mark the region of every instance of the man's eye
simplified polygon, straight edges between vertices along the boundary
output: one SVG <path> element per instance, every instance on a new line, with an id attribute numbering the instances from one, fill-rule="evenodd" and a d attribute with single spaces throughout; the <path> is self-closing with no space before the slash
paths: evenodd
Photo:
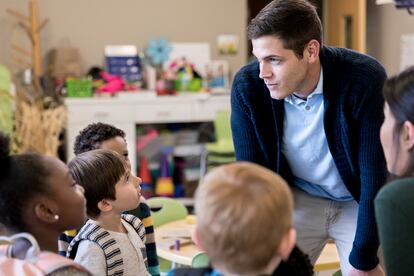
<path id="1" fill-rule="evenodd" d="M 279 63 L 280 61 L 280 59 L 274 58 L 269 58 L 269 60 L 268 58 L 269 62 L 274 63 Z"/>

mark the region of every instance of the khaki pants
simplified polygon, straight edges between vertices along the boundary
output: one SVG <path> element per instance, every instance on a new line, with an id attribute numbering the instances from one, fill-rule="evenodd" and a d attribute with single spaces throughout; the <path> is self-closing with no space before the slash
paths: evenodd
<path id="1" fill-rule="evenodd" d="M 297 231 L 297 246 L 309 256 L 313 265 L 321 253 L 328 240 L 334 240 L 338 250 L 342 275 L 347 275 L 352 267 L 349 262 L 349 255 L 351 251 L 356 231 L 356 227 L 359 205 L 355 200 L 342 202 L 312 196 L 300 190 L 293 188 L 294 199 L 295 201 L 294 224 Z"/>

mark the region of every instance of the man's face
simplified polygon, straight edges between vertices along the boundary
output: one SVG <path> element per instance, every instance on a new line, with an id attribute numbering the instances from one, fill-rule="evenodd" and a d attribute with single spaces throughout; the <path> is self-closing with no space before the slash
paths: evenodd
<path id="1" fill-rule="evenodd" d="M 305 94 L 310 91 L 308 91 L 307 77 L 309 69 L 308 54 L 305 46 L 304 57 L 299 59 L 295 54 L 293 50 L 284 49 L 282 40 L 274 36 L 263 36 L 252 40 L 253 52 L 260 64 L 260 73 L 259 77 L 263 79 L 270 92 L 271 97 L 275 99 L 283 99 L 294 92 L 298 95 Z"/>

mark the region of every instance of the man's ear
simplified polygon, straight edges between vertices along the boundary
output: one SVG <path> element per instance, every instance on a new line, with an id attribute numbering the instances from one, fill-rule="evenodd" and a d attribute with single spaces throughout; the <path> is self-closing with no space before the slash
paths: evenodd
<path id="1" fill-rule="evenodd" d="M 296 243 L 296 231 L 294 228 L 290 228 L 285 234 L 282 238 L 278 249 L 277 252 L 277 253 L 283 260 L 287 260 L 289 258 L 290 254 L 294 247 Z"/>
<path id="2" fill-rule="evenodd" d="M 200 250 L 205 251 L 204 246 L 203 248 L 202 242 L 200 238 L 199 228 L 197 225 L 193 230 L 191 234 L 191 236 L 192 240 L 195 244 Z"/>
<path id="3" fill-rule="evenodd" d="M 414 124 L 408 121 L 405 121 L 403 125 L 403 134 L 402 132 L 403 138 L 402 136 L 403 141 L 402 143 L 405 150 L 410 151 L 414 149 Z"/>
<path id="4" fill-rule="evenodd" d="M 98 209 L 102 212 L 108 212 L 112 210 L 113 208 L 109 201 L 105 199 L 104 199 L 98 202 Z"/>
<path id="5" fill-rule="evenodd" d="M 34 211 L 36 218 L 45 223 L 51 224 L 56 222 L 59 218 L 58 214 L 54 210 L 53 204 L 51 202 L 45 201 L 47 202 L 35 202 L 34 205 Z"/>
<path id="6" fill-rule="evenodd" d="M 319 58 L 320 44 L 317 40 L 313 39 L 311 41 L 310 40 L 304 50 L 304 57 L 305 55 L 309 63 L 315 63 Z"/>

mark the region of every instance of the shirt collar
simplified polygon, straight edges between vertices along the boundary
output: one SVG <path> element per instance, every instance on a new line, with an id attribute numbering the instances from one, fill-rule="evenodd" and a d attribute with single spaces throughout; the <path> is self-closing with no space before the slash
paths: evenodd
<path id="1" fill-rule="evenodd" d="M 320 76 L 316 87 L 308 97 L 307 99 L 314 97 L 316 95 L 323 94 L 323 70 L 321 66 L 320 75 Z M 291 95 L 287 96 L 284 100 L 289 103 L 293 105 L 297 105 L 301 103 L 306 102 L 306 100 L 301 99 L 293 95 L 293 92 Z"/>

